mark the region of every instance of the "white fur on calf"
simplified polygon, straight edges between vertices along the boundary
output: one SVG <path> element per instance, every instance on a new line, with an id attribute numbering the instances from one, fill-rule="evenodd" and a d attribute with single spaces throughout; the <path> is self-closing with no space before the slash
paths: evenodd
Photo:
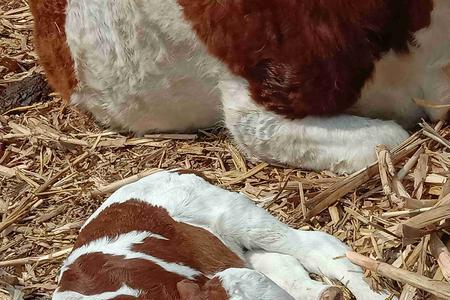
<path id="1" fill-rule="evenodd" d="M 74 250 L 62 267 L 59 287 L 53 299 L 92 299 L 88 297 L 103 297 L 124 291 L 125 299 L 151 299 L 155 297 L 186 300 L 197 299 L 267 300 L 278 299 L 312 299 L 339 299 L 340 295 L 335 288 L 311 281 L 307 272 L 319 273 L 344 282 L 359 300 L 386 298 L 371 290 L 363 279 L 361 269 L 344 257 L 349 248 L 332 236 L 319 232 L 298 231 L 290 228 L 250 202 L 246 197 L 214 186 L 194 174 L 179 174 L 175 172 L 161 172 L 149 176 L 119 189 L 88 219 L 81 231 Z"/>
<path id="2" fill-rule="evenodd" d="M 325 299 L 340 299 L 341 292 L 339 288 L 331 286 L 315 281 L 311 280 L 309 273 L 304 268 L 297 259 L 291 256 L 277 253 L 271 253 L 260 251 L 251 251 L 246 254 L 246 259 L 252 268 L 261 272 L 272 280 L 296 299 L 308 300 Z"/>

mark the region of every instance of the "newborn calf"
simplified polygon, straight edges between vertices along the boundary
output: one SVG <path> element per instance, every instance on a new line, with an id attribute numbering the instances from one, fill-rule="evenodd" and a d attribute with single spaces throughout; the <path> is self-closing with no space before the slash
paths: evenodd
<path id="1" fill-rule="evenodd" d="M 375 146 L 381 143 L 393 148 L 409 135 L 404 129 L 413 126 L 424 116 L 434 120 L 445 119 L 450 101 L 450 84 L 442 68 L 450 62 L 450 0 L 341 0 L 337 1 L 309 0 L 220 0 L 31 0 L 30 5 L 34 16 L 36 49 L 51 84 L 66 99 L 85 108 L 106 125 L 139 133 L 185 131 L 213 125 L 224 117 L 226 126 L 245 154 L 268 161 L 316 170 L 328 169 L 338 172 L 352 172 L 375 161 Z M 426 100 L 430 105 L 424 108 L 415 104 L 413 98 Z"/>
<path id="2" fill-rule="evenodd" d="M 197 175 L 166 171 L 149 176 L 116 191 L 84 224 L 72 252 L 62 266 L 58 287 L 52 299 L 123 299 L 146 299 L 219 300 L 223 299 L 242 300 L 326 300 L 341 299 L 342 295 L 338 288 L 312 281 L 307 272 L 322 274 L 343 281 L 359 300 L 376 300 L 386 298 L 372 291 L 363 280 L 361 269 L 344 257 L 348 248 L 332 236 L 319 232 L 311 232 L 295 230 L 278 221 L 262 209 L 257 207 L 242 195 L 224 190 L 210 184 Z"/>

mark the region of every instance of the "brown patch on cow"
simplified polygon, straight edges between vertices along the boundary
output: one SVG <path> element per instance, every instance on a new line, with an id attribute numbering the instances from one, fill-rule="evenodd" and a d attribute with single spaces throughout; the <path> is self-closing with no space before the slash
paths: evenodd
<path id="1" fill-rule="evenodd" d="M 292 118 L 301 118 L 308 115 L 328 115 L 342 112 L 356 102 L 364 85 L 371 77 L 374 70 L 374 63 L 390 50 L 407 53 L 412 42 L 414 32 L 429 25 L 433 5 L 432 0 L 366 0 L 362 1 L 346 0 L 327 1 L 323 0 L 278 0 L 266 1 L 244 0 L 216 1 L 204 0 L 177 0 L 184 10 L 185 17 L 192 25 L 198 36 L 206 45 L 210 53 L 224 62 L 233 73 L 246 79 L 253 99 L 267 109 Z"/>
<path id="2" fill-rule="evenodd" d="M 189 266 L 205 274 L 212 274 L 231 267 L 244 267 L 244 262 L 221 242 L 216 236 L 204 229 L 186 224 L 174 221 L 164 208 L 155 207 L 139 200 L 130 200 L 126 202 L 112 205 L 103 211 L 99 215 L 83 228 L 75 244 L 74 249 L 78 248 L 94 240 L 104 237 L 112 237 L 132 231 L 146 231 L 163 236 L 168 240 L 148 238 L 143 243 L 135 245 L 132 250 L 145 253 L 162 259 L 168 262 L 179 263 Z"/>
<path id="3" fill-rule="evenodd" d="M 186 278 L 174 273 L 168 272 L 159 266 L 147 260 L 135 259 L 125 259 L 121 256 L 108 255 L 97 253 L 91 253 L 79 257 L 63 274 L 59 287 L 59 292 L 70 291 L 74 291 L 86 295 L 94 295 L 107 292 L 113 292 L 119 290 L 124 283 L 129 287 L 143 292 L 138 299 L 180 299 L 177 289 L 177 282 L 184 280 Z M 195 282 L 202 285 L 209 280 L 203 276 L 199 276 Z M 135 297 L 121 296 L 116 299 L 136 299 Z"/>
<path id="4" fill-rule="evenodd" d="M 409 25 L 411 32 L 415 32 L 421 29 L 429 26 L 431 22 L 431 12 L 433 9 L 433 0 L 420 0 L 416 1 L 412 0 L 413 1 L 409 1 L 408 15 L 410 16 Z"/>
<path id="5" fill-rule="evenodd" d="M 206 177 L 204 173 L 200 171 L 191 169 L 181 169 L 177 170 L 174 170 L 170 172 L 176 173 L 181 175 L 186 174 L 193 174 L 199 177 L 200 177 L 206 181 L 211 184 L 214 184 L 214 182 L 210 179 L 207 177 Z"/>
<path id="6" fill-rule="evenodd" d="M 59 92 L 64 99 L 68 101 L 77 82 L 75 75 L 73 61 L 67 43 L 66 38 L 65 27 L 67 0 L 30 0 L 30 6 L 34 19 L 34 39 L 36 51 L 39 57 L 40 63 L 44 68 L 50 84 L 55 91 Z"/>

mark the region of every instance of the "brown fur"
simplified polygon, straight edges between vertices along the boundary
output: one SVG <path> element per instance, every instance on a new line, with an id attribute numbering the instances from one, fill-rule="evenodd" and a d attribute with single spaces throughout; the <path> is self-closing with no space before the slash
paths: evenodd
<path id="1" fill-rule="evenodd" d="M 74 249 L 78 248 L 92 241 L 102 237 L 114 237 L 121 234 L 133 231 L 147 231 L 164 236 L 167 240 L 149 238 L 142 244 L 136 245 L 133 250 L 149 254 L 163 259 L 168 262 L 181 263 L 192 267 L 206 274 L 212 274 L 230 267 L 244 267 L 244 263 L 237 255 L 232 252 L 216 237 L 205 229 L 174 221 L 169 215 L 165 209 L 149 205 L 144 202 L 135 200 L 130 200 L 120 204 L 114 204 L 103 211 L 82 230 L 75 244 Z"/>
<path id="2" fill-rule="evenodd" d="M 67 0 L 30 0 L 30 5 L 31 11 L 34 17 L 34 36 L 35 48 L 41 64 L 44 68 L 50 84 L 55 91 L 59 92 L 65 100 L 69 100 L 73 90 L 77 83 L 77 81 L 74 70 L 73 61 L 66 41 L 65 26 Z"/>
<path id="3" fill-rule="evenodd" d="M 79 257 L 64 273 L 60 285 L 59 291 L 75 291 L 84 295 L 94 295 L 106 292 L 112 292 L 118 290 L 124 283 L 131 288 L 142 290 L 144 292 L 139 299 L 157 299 L 166 300 L 179 299 L 177 288 L 177 282 L 184 280 L 185 278 L 174 273 L 167 272 L 162 268 L 157 265 L 145 260 L 135 259 L 124 260 L 123 257 L 108 255 L 97 253 L 92 253 Z M 196 280 L 199 284 L 203 284 L 207 281 L 207 277 L 201 277 Z"/>
<path id="4" fill-rule="evenodd" d="M 205 43 L 211 54 L 223 61 L 233 73 L 245 78 L 249 82 L 252 98 L 270 110 L 294 118 L 301 118 L 308 115 L 328 115 L 342 112 L 356 102 L 365 83 L 370 79 L 374 69 L 374 63 L 389 50 L 407 53 L 413 41 L 412 34 L 430 23 L 430 14 L 433 7 L 432 0 L 366 0 L 362 1 L 348 0 L 276 0 L 268 1 L 246 0 L 212 1 L 208 0 L 177 0 L 184 9 L 185 17 L 192 25 L 201 40 Z"/>
<path id="5" fill-rule="evenodd" d="M 130 200 L 123 203 L 116 203 L 104 210 L 81 231 L 74 247 L 76 249 L 102 237 L 114 238 L 121 234 L 133 231 L 146 231 L 163 236 L 169 240 L 162 240 L 154 238 L 148 238 L 141 244 L 137 244 L 132 247 L 132 251 L 141 252 L 159 258 L 167 262 L 182 264 L 199 271 L 205 275 L 211 275 L 231 267 L 245 267 L 244 262 L 224 245 L 219 239 L 206 230 L 173 220 L 165 209 L 149 205 L 144 202 L 136 200 Z M 126 260 L 118 256 L 106 255 L 93 253 L 82 256 L 63 274 L 60 291 L 66 291 L 70 290 L 89 295 L 118 290 L 122 284 L 126 283 L 129 287 L 145 291 L 147 295 L 141 299 L 179 299 L 177 292 L 177 283 L 186 279 L 176 274 L 168 272 L 159 266 L 148 261 L 138 259 Z M 211 294 L 222 293 L 223 288 L 215 286 L 214 282 L 204 285 L 208 281 L 205 276 L 201 276 L 194 281 L 206 292 Z"/>
<path id="6" fill-rule="evenodd" d="M 184 280 L 178 283 L 177 286 L 180 296 L 181 300 L 224 300 L 229 299 L 227 294 L 220 281 L 217 277 L 210 280 L 200 288 L 196 283 L 188 280 Z"/>
<path id="7" fill-rule="evenodd" d="M 371 78 L 375 63 L 389 50 L 405 53 L 415 44 L 412 34 L 430 24 L 430 14 L 433 8 L 433 0 L 367 0 L 363 1 L 345 0 L 277 0 L 267 1 L 245 0 L 214 1 L 206 0 L 177 0 L 184 10 L 185 16 L 213 56 L 222 60 L 232 72 L 246 79 L 253 99 L 270 110 L 294 118 L 301 118 L 308 115 L 328 115 L 342 112 L 356 102 L 364 85 Z M 53 88 L 68 100 L 77 83 L 69 50 L 67 46 L 64 25 L 67 0 L 31 0 L 30 4 L 35 20 L 35 40 L 37 53 Z"/>

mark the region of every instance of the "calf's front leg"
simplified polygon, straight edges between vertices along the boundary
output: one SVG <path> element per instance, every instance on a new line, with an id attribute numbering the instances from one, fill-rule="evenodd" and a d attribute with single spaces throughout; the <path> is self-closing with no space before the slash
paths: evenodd
<path id="1" fill-rule="evenodd" d="M 311 279 L 308 272 L 304 268 L 297 259 L 291 256 L 277 253 L 272 253 L 260 251 L 249 251 L 246 255 L 246 260 L 252 268 L 262 273 L 269 278 L 284 290 L 288 292 L 295 300 L 339 300 L 343 299 L 343 292 L 337 287 L 328 285 Z"/>

